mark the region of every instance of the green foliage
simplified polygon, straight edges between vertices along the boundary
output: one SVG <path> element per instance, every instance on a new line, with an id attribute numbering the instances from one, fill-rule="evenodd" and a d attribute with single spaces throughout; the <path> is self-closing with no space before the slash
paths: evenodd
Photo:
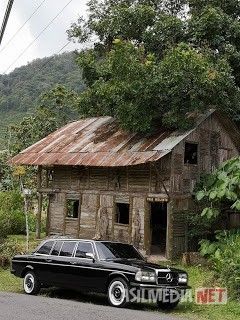
<path id="1" fill-rule="evenodd" d="M 209 207 L 206 207 L 202 212 L 202 216 L 206 216 L 207 219 L 218 216 L 224 203 L 229 205 L 226 207 L 240 211 L 240 157 L 236 157 L 224 162 L 213 174 L 206 175 L 202 183 L 202 189 L 196 193 L 196 197 L 198 201 L 207 200 L 209 204 Z"/>
<path id="2" fill-rule="evenodd" d="M 186 113 L 193 111 L 205 112 L 207 105 L 224 105 L 224 109 L 231 111 L 236 104 L 235 85 L 231 75 L 231 71 L 226 63 L 222 59 L 213 61 L 213 57 L 205 55 L 184 44 L 180 44 L 169 52 L 159 61 L 154 54 L 146 54 L 143 46 L 138 47 L 129 42 L 115 39 L 113 49 L 107 54 L 106 58 L 97 64 L 92 62 L 94 72 L 91 72 L 91 77 L 96 76 L 95 82 L 88 77 L 89 89 L 79 97 L 79 113 L 88 116 L 110 115 L 119 119 L 123 128 L 132 131 L 148 131 L 156 124 L 171 127 L 189 128 L 192 124 L 191 119 L 186 119 Z M 86 53 L 81 55 L 79 62 L 84 70 L 89 67 L 89 59 L 93 60 L 93 52 L 91 51 L 90 56 Z"/>
<path id="3" fill-rule="evenodd" d="M 216 232 L 216 242 L 211 242 L 207 240 L 202 240 L 200 243 L 201 247 L 199 252 L 203 255 L 208 256 L 213 266 L 214 271 L 217 278 L 221 281 L 222 285 L 228 288 L 228 293 L 234 298 L 240 298 L 240 253 L 239 249 L 240 243 L 240 231 L 239 230 L 235 231 L 222 231 Z"/>
<path id="4" fill-rule="evenodd" d="M 146 51 L 150 53 L 154 53 L 157 58 L 161 59 L 169 49 L 176 47 L 180 42 L 184 41 L 184 24 L 182 20 L 176 17 L 165 14 L 162 14 L 159 19 L 154 25 L 150 27 L 144 32 L 143 39 Z"/>
<path id="5" fill-rule="evenodd" d="M 5 264 L 5 266 L 9 263 L 13 256 L 14 256 L 19 253 L 18 249 L 19 249 L 17 240 L 15 239 L 0 238 L 0 255 L 5 257 L 4 258 L 6 259 Z"/>
<path id="6" fill-rule="evenodd" d="M 15 234 L 24 233 L 25 231 L 25 223 L 24 206 L 23 199 L 21 195 L 18 191 L 7 191 L 3 192 L 0 192 L 0 219 L 1 223 L 0 224 L 0 237 L 5 237 L 9 234 Z"/>
<path id="7" fill-rule="evenodd" d="M 41 96 L 41 104 L 36 110 L 35 115 L 26 117 L 18 124 L 9 126 L 8 129 L 8 142 L 12 155 L 14 155 L 29 146 L 33 144 L 64 125 L 77 116 L 75 111 L 78 99 L 76 92 L 69 90 L 62 85 L 56 85 L 53 89 Z"/>
<path id="8" fill-rule="evenodd" d="M 36 222 L 37 218 L 36 214 L 30 212 L 28 216 L 29 231 L 32 232 L 36 232 Z M 46 217 L 44 216 L 42 217 L 41 218 L 41 233 L 47 232 L 46 231 Z"/>
<path id="9" fill-rule="evenodd" d="M 54 56 L 50 62 L 49 58 L 37 59 L 25 66 L 18 68 L 6 75 L 0 75 L 0 144 L 3 145 L 4 141 L 5 128 L 10 124 L 14 124 L 21 120 L 26 114 L 30 117 L 35 114 L 35 110 L 39 104 L 41 94 L 52 89 L 57 84 L 66 85 L 68 89 L 81 93 L 85 88 L 82 78 L 81 72 L 75 63 L 74 58 L 74 54 L 72 52 Z"/>
<path id="10" fill-rule="evenodd" d="M 216 219 L 212 218 L 211 220 L 207 220 L 206 218 L 201 215 L 201 211 L 196 207 L 194 211 L 188 211 L 186 215 L 187 216 L 188 228 L 188 237 L 191 241 L 191 239 L 195 239 L 199 240 L 204 238 L 211 234 L 213 227 L 216 223 Z"/>
<path id="11" fill-rule="evenodd" d="M 186 115 L 192 111 L 200 113 L 205 112 L 210 106 L 214 106 L 225 111 L 236 123 L 240 123 L 240 95 L 238 78 L 240 73 L 240 23 L 234 11 L 240 9 L 236 0 L 220 2 L 215 0 L 209 1 L 173 1 L 107 0 L 103 1 L 93 0 L 88 3 L 89 11 L 89 16 L 85 21 L 82 17 L 68 30 L 69 37 L 80 42 L 84 42 L 94 39 L 94 47 L 79 54 L 77 62 L 83 71 L 83 76 L 88 87 L 87 91 L 81 94 L 79 102 L 79 114 L 87 116 L 111 115 L 119 119 L 123 128 L 132 131 L 147 131 L 156 124 L 171 127 L 189 128 L 192 124 L 190 119 L 186 119 Z M 184 5 L 189 5 L 191 14 L 184 18 Z"/>

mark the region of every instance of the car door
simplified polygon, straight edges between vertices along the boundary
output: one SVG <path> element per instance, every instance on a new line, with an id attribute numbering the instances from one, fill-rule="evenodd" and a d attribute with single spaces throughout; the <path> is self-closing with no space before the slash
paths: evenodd
<path id="1" fill-rule="evenodd" d="M 55 244 L 55 240 L 50 240 L 46 242 L 33 254 L 29 260 L 29 264 L 33 266 L 34 270 L 39 281 L 42 283 L 48 282 L 48 280 L 51 276 L 51 264 L 52 262 L 50 254 L 52 250 L 53 245 Z"/>
<path id="2" fill-rule="evenodd" d="M 72 258 L 71 258 L 75 250 L 76 245 L 78 241 L 59 241 L 54 247 L 52 251 L 51 258 L 52 273 L 51 283 L 56 285 L 57 286 L 61 286 L 68 287 L 71 283 L 71 266 Z"/>
<path id="3" fill-rule="evenodd" d="M 100 276 L 101 278 L 99 266 L 92 243 L 89 241 L 79 241 L 76 248 L 75 255 L 71 260 L 70 265 L 71 263 L 71 283 L 75 288 L 80 289 L 98 291 L 99 286 L 98 284 Z M 91 253 L 94 257 L 94 259 L 87 256 L 87 253 Z"/>

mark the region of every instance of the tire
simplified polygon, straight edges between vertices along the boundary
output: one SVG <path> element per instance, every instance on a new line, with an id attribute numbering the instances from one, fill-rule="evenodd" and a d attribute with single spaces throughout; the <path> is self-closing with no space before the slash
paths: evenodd
<path id="1" fill-rule="evenodd" d="M 178 305 L 179 301 L 178 299 L 177 301 L 173 302 L 167 302 L 157 301 L 158 307 L 163 310 L 171 310 L 173 309 Z"/>
<path id="2" fill-rule="evenodd" d="M 38 281 L 36 276 L 34 272 L 28 270 L 24 277 L 23 283 L 23 287 L 26 294 L 33 295 L 37 295 L 39 293 L 40 289 L 40 283 Z"/>
<path id="3" fill-rule="evenodd" d="M 128 296 L 129 288 L 129 287 L 127 283 L 124 279 L 120 278 L 114 278 L 110 283 L 108 287 L 107 296 L 108 294 L 108 300 L 111 306 L 118 307 L 120 308 L 125 307 L 130 303 L 128 300 L 129 294 Z"/>

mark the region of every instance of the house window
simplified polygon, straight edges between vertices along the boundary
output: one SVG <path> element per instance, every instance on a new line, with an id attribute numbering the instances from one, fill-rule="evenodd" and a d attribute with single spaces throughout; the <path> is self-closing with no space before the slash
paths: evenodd
<path id="1" fill-rule="evenodd" d="M 185 146 L 185 150 L 184 163 L 187 164 L 197 164 L 198 145 L 193 143 L 187 143 L 186 141 Z"/>
<path id="2" fill-rule="evenodd" d="M 116 203 L 116 223 L 123 224 L 129 224 L 129 204 L 123 203 Z"/>
<path id="3" fill-rule="evenodd" d="M 70 218 L 78 218 L 79 204 L 79 200 L 75 200 L 69 199 L 67 201 L 67 217 Z"/>
<path id="4" fill-rule="evenodd" d="M 53 187 L 54 171 L 52 169 L 48 169 L 46 173 L 47 175 L 47 180 L 46 178 L 47 182 L 47 187 Z"/>

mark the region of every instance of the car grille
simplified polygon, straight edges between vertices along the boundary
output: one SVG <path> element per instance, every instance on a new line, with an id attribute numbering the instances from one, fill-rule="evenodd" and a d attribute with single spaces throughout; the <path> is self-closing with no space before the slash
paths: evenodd
<path id="1" fill-rule="evenodd" d="M 167 285 L 171 286 L 174 285 L 178 285 L 178 272 L 171 272 L 163 271 L 165 272 L 159 271 L 158 270 L 157 277 L 157 284 L 162 285 Z"/>

